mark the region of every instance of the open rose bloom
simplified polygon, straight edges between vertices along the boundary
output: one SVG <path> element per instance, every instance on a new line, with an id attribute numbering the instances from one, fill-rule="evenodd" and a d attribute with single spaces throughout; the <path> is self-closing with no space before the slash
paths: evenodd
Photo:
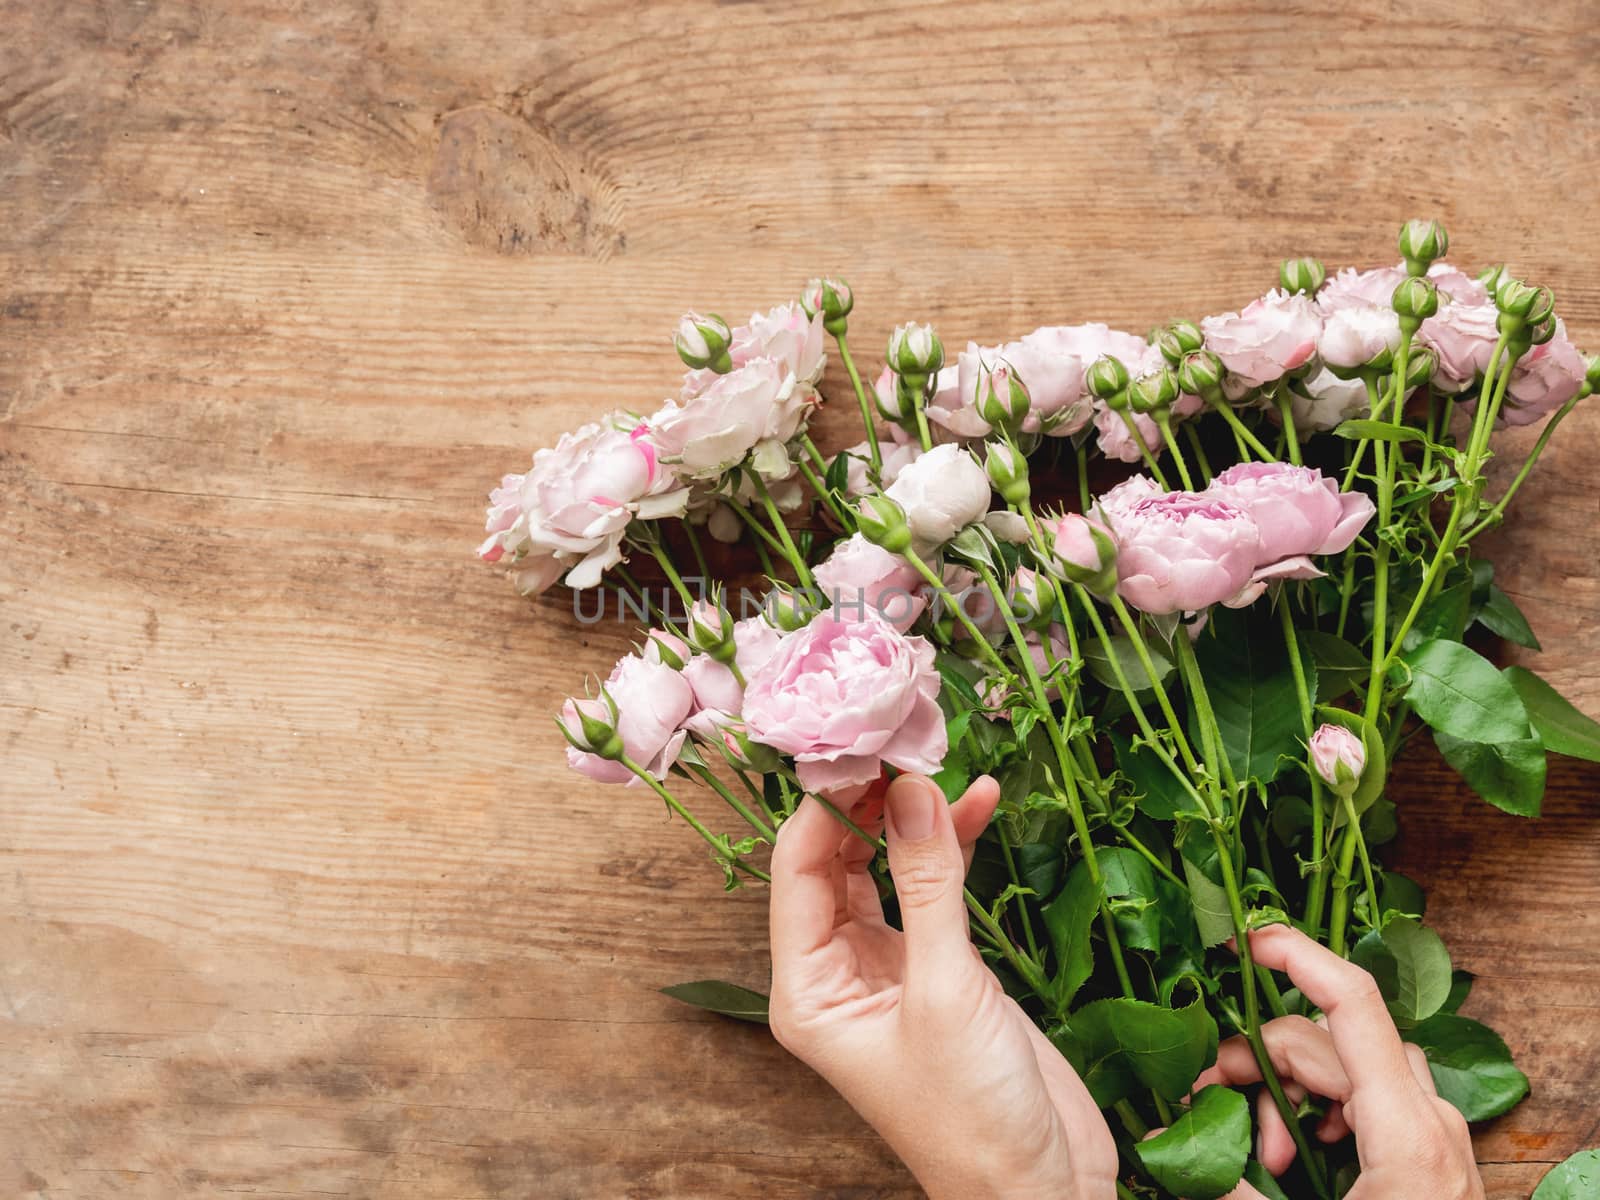
<path id="1" fill-rule="evenodd" d="M 1440 1095 L 1476 1120 L 1505 1110 L 1525 1089 L 1501 1042 L 1447 1005 L 1448 952 L 1383 870 L 1384 839 L 1413 818 L 1384 793 L 1422 731 L 1468 789 L 1510 814 L 1538 813 L 1549 752 L 1600 755 L 1600 737 L 1525 666 L 1502 672 L 1480 655 L 1491 631 L 1534 641 L 1483 555 L 1550 437 L 1600 381 L 1548 292 L 1494 267 L 1476 276 L 1447 259 L 1444 229 L 1424 220 L 1401 230 L 1400 261 L 1327 271 L 1316 259 L 1289 259 L 1231 310 L 1138 333 L 1052 315 L 1028 333 L 954 340 L 917 321 L 896 325 L 882 366 L 848 357 L 866 345 L 854 290 L 830 277 L 737 326 L 700 309 L 679 320 L 672 340 L 687 367 L 668 399 L 569 432 L 491 491 L 481 555 L 541 602 L 579 660 L 593 638 L 635 645 L 561 707 L 557 727 L 581 786 L 625 784 L 613 803 L 667 813 L 704 840 L 730 888 L 766 882 L 779 829 L 799 811 L 836 813 L 839 839 L 894 912 L 876 795 L 900 773 L 929 774 L 952 801 L 981 773 L 1000 783 L 998 815 L 973 849 L 967 899 L 977 952 L 1069 1066 L 1089 1065 L 1092 1093 L 1122 1127 L 1173 1127 L 1149 1141 L 1127 1138 L 1120 1174 L 1138 1196 L 1234 1195 L 1256 1141 L 1247 1097 L 1220 1085 L 1191 1092 L 1223 1040 L 1258 1031 L 1260 1013 L 1312 1011 L 1278 972 L 1241 972 L 1222 943 L 1284 919 L 1337 952 L 1371 963 L 1416 959 L 1433 983 L 1386 995 L 1434 1059 Z M 1310 1162 L 1267 1155 L 1286 1195 L 1308 1195 L 1358 1159 L 1315 1138 Z M 1220 1092 L 1236 1116 L 1191 1136 Z M 520 753 L 561 745 L 532 725 Z M 1505 428 L 1542 423 L 1543 436 L 1505 438 Z M 585 594 L 567 616 L 558 583 Z M 663 919 L 682 900 L 645 896 Z M 637 815 L 613 827 L 657 837 Z"/>

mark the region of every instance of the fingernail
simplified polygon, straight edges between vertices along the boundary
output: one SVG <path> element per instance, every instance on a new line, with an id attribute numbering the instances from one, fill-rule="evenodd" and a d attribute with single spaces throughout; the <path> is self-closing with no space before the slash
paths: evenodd
<path id="1" fill-rule="evenodd" d="M 943 803 L 943 798 L 931 782 L 917 777 L 903 776 L 892 783 L 886 795 L 888 820 L 896 836 L 907 841 L 920 841 L 932 835 L 936 819 L 936 805 Z"/>

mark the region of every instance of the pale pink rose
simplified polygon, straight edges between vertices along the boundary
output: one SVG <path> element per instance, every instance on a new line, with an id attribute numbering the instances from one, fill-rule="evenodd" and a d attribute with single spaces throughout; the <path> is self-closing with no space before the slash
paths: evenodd
<path id="1" fill-rule="evenodd" d="M 974 391 L 964 392 L 960 360 L 967 354 L 977 355 L 976 344 L 969 344 L 968 350 L 954 362 L 942 368 L 937 374 L 935 391 L 925 407 L 926 416 L 936 436 L 944 440 L 965 440 L 986 437 L 992 430 L 988 423 L 979 416 L 975 408 L 975 373 L 972 380 Z"/>
<path id="2" fill-rule="evenodd" d="M 1218 473 L 1205 492 L 1248 514 L 1256 523 L 1260 544 L 1257 567 L 1293 558 L 1338 553 L 1350 545 L 1375 513 L 1372 501 L 1362 492 L 1341 492 L 1336 481 L 1311 468 L 1287 463 L 1239 463 Z"/>
<path id="3" fill-rule="evenodd" d="M 1423 322 L 1418 332 L 1418 341 L 1436 351 L 1438 358 L 1433 384 L 1442 391 L 1459 392 L 1471 388 L 1484 373 L 1499 337 L 1498 324 L 1499 313 L 1494 303 L 1445 302 L 1442 295 L 1437 313 Z"/>
<path id="4" fill-rule="evenodd" d="M 1097 446 L 1107 458 L 1126 463 L 1142 462 L 1141 443 L 1153 453 L 1158 453 L 1164 444 L 1159 428 L 1153 419 L 1143 414 L 1132 414 L 1134 429 L 1130 431 L 1128 422 L 1122 414 L 1107 407 L 1097 397 L 1093 403 L 1093 423 L 1097 433 Z M 1138 432 L 1138 439 L 1134 435 L 1134 430 Z"/>
<path id="5" fill-rule="evenodd" d="M 880 412 L 897 421 L 914 419 L 914 412 L 908 403 L 904 402 L 900 394 L 897 382 L 898 377 L 890 367 L 885 366 L 872 384 L 873 391 Z"/>
<path id="6" fill-rule="evenodd" d="M 744 688 L 729 667 L 705 654 L 695 656 L 686 663 L 683 673 L 693 690 L 694 706 L 684 725 L 689 731 L 703 737 L 712 736 L 715 730 L 739 720 L 743 702 Z M 784 635 L 758 615 L 735 622 L 733 633 L 735 645 L 734 664 L 746 681 L 774 654 Z"/>
<path id="7" fill-rule="evenodd" d="M 679 664 L 686 664 L 693 655 L 693 649 L 673 630 L 658 627 L 648 631 L 645 644 L 640 654 L 648 661 L 673 666 L 668 656 L 676 659 Z"/>
<path id="8" fill-rule="evenodd" d="M 1232 598 L 1248 585 L 1257 563 L 1260 543 L 1256 525 L 1249 515 L 1217 497 L 1177 491 L 1143 500 L 1118 519 L 1119 571 L 1118 592 L 1131 606 L 1155 615 L 1195 611 Z"/>
<path id="9" fill-rule="evenodd" d="M 822 316 L 808 318 L 798 302 L 791 302 L 751 316 L 748 323 L 733 328 L 727 350 L 735 368 L 762 358 L 772 359 L 794 376 L 801 390 L 814 388 L 824 371 L 826 359 Z M 680 398 L 692 400 L 720 377 L 708 368 L 686 372 Z"/>
<path id="10" fill-rule="evenodd" d="M 1297 434 L 1303 438 L 1313 433 L 1331 430 L 1346 420 L 1369 416 L 1370 402 L 1365 383 L 1360 379 L 1341 379 L 1324 366 L 1303 380 L 1304 396 L 1297 390 L 1291 391 L 1292 412 Z"/>
<path id="11" fill-rule="evenodd" d="M 920 442 L 910 439 L 905 430 L 897 425 L 891 427 L 887 434 L 880 433 L 879 447 L 881 464 L 880 479 L 885 489 L 894 482 L 903 468 L 916 461 L 923 453 Z M 870 462 L 869 444 L 863 441 L 842 451 L 849 456 L 844 491 L 848 497 L 860 497 L 874 492 L 867 475 Z"/>
<path id="12" fill-rule="evenodd" d="M 1474 306 L 1492 302 L 1484 284 L 1444 261 L 1435 261 L 1428 269 L 1427 276 L 1436 286 L 1441 307 L 1447 303 Z"/>
<path id="13" fill-rule="evenodd" d="M 1150 476 L 1145 474 L 1136 474 L 1122 481 L 1096 498 L 1090 516 L 1101 526 L 1114 531 L 1118 519 L 1146 499 L 1164 494 L 1162 490 Z"/>
<path id="14" fill-rule="evenodd" d="M 1332 306 L 1319 305 L 1323 313 L 1323 324 L 1317 345 L 1318 352 L 1323 362 L 1333 367 L 1352 368 L 1363 366 L 1385 352 L 1393 352 L 1400 343 L 1401 333 L 1398 317 L 1392 307 L 1366 304 L 1358 301 L 1346 305 Z"/>
<path id="15" fill-rule="evenodd" d="M 666 665 L 629 654 L 618 661 L 603 688 L 617 707 L 616 728 L 629 758 L 658 779 L 662 779 L 676 760 L 686 736 L 681 727 L 693 708 L 694 698 L 690 684 L 683 674 Z M 637 777 L 622 764 L 568 746 L 568 765 L 597 782 L 637 784 Z M 609 711 L 603 700 L 569 699 L 563 709 L 563 722 L 572 732 L 582 729 L 577 715 L 580 708 L 591 716 L 609 721 Z"/>
<path id="16" fill-rule="evenodd" d="M 983 517 L 988 510 L 992 492 L 985 470 L 968 451 L 955 445 L 937 446 L 902 468 L 894 482 L 884 492 L 904 510 L 915 548 L 919 554 L 931 552 L 950 540 L 959 530 Z"/>
<path id="17" fill-rule="evenodd" d="M 1583 356 L 1566 336 L 1564 325 L 1558 319 L 1556 335 L 1549 341 L 1534 347 L 1518 361 L 1510 376 L 1507 393 L 1498 420 L 1509 426 L 1527 425 L 1539 420 L 1577 395 L 1585 379 L 1587 364 Z"/>
<path id="18" fill-rule="evenodd" d="M 784 639 L 771 659 L 750 678 L 744 699 L 744 720 L 752 738 L 794 758 L 799 781 L 809 791 L 836 793 L 868 785 L 880 776 L 884 762 L 904 771 L 937 772 L 947 749 L 945 722 L 937 701 L 940 684 L 933 645 L 923 638 L 904 636 L 880 619 L 842 621 L 824 612 L 802 629 Z"/>
<path id="19" fill-rule="evenodd" d="M 1366 749 L 1361 739 L 1354 733 L 1340 725 L 1324 722 L 1313 734 L 1308 743 L 1311 762 L 1318 776 L 1330 786 L 1341 792 L 1353 788 L 1360 778 L 1366 766 Z"/>
<path id="20" fill-rule="evenodd" d="M 1277 288 L 1249 304 L 1239 312 L 1206 317 L 1201 323 L 1207 347 L 1216 354 L 1228 371 L 1253 387 L 1269 383 L 1307 362 L 1315 351 L 1322 322 L 1313 303 L 1302 293 L 1289 294 Z"/>
<path id="21" fill-rule="evenodd" d="M 1015 341 L 984 350 L 971 343 L 957 361 L 961 404 L 970 409 L 975 403 L 981 371 L 1002 364 L 1008 365 L 1030 392 L 1031 406 L 1022 426 L 1023 432 L 1068 436 L 1084 428 L 1092 417 L 1091 398 L 1084 388 L 1085 371 L 1098 358 L 1109 353 L 1123 359 L 1132 371 L 1149 346 L 1141 339 L 1097 323 L 1072 326 L 1049 326 L 1040 328 Z"/>
<path id="22" fill-rule="evenodd" d="M 690 495 L 673 471 L 661 463 L 651 427 L 617 414 L 563 435 L 555 447 L 538 450 L 526 475 L 507 475 L 492 493 L 485 526 L 489 535 L 477 552 L 486 562 L 506 564 L 523 594 L 541 593 L 563 577 L 573 589 L 598 585 L 605 570 L 622 560 L 621 546 L 628 524 L 635 519 L 651 520 L 684 514 Z"/>
<path id="23" fill-rule="evenodd" d="M 1028 567 L 1019 567 L 1014 573 L 1011 586 L 1011 605 L 1018 620 L 1025 624 L 1055 608 L 1056 596 L 1048 578 Z M 1049 526 L 1049 521 L 1040 520 L 1041 527 Z"/>
<path id="24" fill-rule="evenodd" d="M 870 615 L 879 616 L 903 632 L 910 628 L 925 607 L 920 591 L 924 581 L 909 561 L 870 542 L 859 533 L 836 546 L 829 558 L 815 568 L 813 574 L 821 602 L 834 609 L 842 619 L 858 619 Z"/>
<path id="25" fill-rule="evenodd" d="M 666 461 L 673 463 L 681 476 L 705 480 L 715 479 L 744 461 L 766 443 L 776 444 L 776 455 L 787 459 L 781 447 L 801 429 L 813 408 L 809 394 L 797 387 L 795 376 L 777 360 L 762 357 L 719 377 L 696 396 L 680 401 L 669 401 L 649 420 L 653 435 Z"/>
<path id="26" fill-rule="evenodd" d="M 1361 271 L 1348 266 L 1329 278 L 1317 295 L 1316 304 L 1320 311 L 1329 312 L 1341 308 L 1362 305 L 1391 308 L 1394 291 L 1407 276 L 1404 268 L 1382 267 Z"/>

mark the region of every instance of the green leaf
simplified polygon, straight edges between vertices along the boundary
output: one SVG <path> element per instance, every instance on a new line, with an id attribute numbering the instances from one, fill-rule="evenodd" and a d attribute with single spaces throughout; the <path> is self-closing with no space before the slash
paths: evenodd
<path id="1" fill-rule="evenodd" d="M 1302 661 L 1309 659 L 1317 667 L 1317 686 L 1315 700 L 1324 703 L 1343 695 L 1359 683 L 1365 683 L 1370 675 L 1371 665 L 1369 657 L 1353 644 L 1333 634 L 1314 630 L 1302 630 L 1297 635 L 1302 647 Z"/>
<path id="2" fill-rule="evenodd" d="M 1144 1086 L 1174 1102 L 1187 1094 L 1198 1074 L 1215 1061 L 1218 1029 L 1199 994 L 1189 1005 L 1179 1009 L 1118 997 L 1095 1001 L 1074 1012 L 1069 1022 L 1073 1063 L 1097 1104 L 1105 1108 Z"/>
<path id="3" fill-rule="evenodd" d="M 1406 635 L 1401 649 L 1408 651 L 1424 642 L 1437 639 L 1459 642 L 1467 625 L 1472 586 L 1469 578 L 1442 590 L 1423 605 L 1414 624 Z M 1391 634 L 1403 617 L 1403 611 L 1396 614 Z"/>
<path id="4" fill-rule="evenodd" d="M 1469 995 L 1476 976 L 1470 972 L 1456 968 L 1452 973 L 1452 986 L 1447 1000 L 1441 1008 L 1441 1012 L 1453 1013 L 1458 1011 Z"/>
<path id="5" fill-rule="evenodd" d="M 1520 666 L 1511 666 L 1502 673 L 1523 701 L 1532 724 L 1542 740 L 1546 750 L 1592 762 L 1600 762 L 1600 724 L 1577 709 L 1540 676 Z"/>
<path id="6" fill-rule="evenodd" d="M 1396 425 L 1383 421 L 1368 419 L 1353 419 L 1345 421 L 1333 430 L 1335 435 L 1350 440 L 1370 439 L 1384 441 L 1426 441 L 1423 431 L 1410 426 Z"/>
<path id="7" fill-rule="evenodd" d="M 766 1024 L 768 1020 L 768 998 L 764 995 L 738 985 L 718 980 L 702 980 L 669 986 L 659 989 L 663 994 L 690 1005 L 715 1013 L 751 1023 Z"/>
<path id="8" fill-rule="evenodd" d="M 1018 870 L 1023 884 L 1039 896 L 1047 897 L 1053 894 L 1060 882 L 1064 867 L 1064 861 L 1060 850 L 1056 845 L 1044 842 L 1028 842 L 1017 847 L 1015 853 Z"/>
<path id="9" fill-rule="evenodd" d="M 1506 812 L 1521 816 L 1534 817 L 1540 814 L 1546 778 L 1547 760 L 1543 744 L 1538 736 L 1497 743 L 1484 743 L 1460 739 L 1436 730 L 1432 736 L 1442 755 L 1480 797 Z"/>
<path id="10" fill-rule="evenodd" d="M 1351 959 L 1374 975 L 1383 993 L 1390 1013 L 1399 1029 L 1409 1029 L 1437 1013 L 1449 997 L 1453 980 L 1449 955 L 1438 935 L 1412 918 L 1404 916 L 1391 916 L 1380 931 L 1374 931 L 1362 937 L 1352 949 Z"/>
<path id="11" fill-rule="evenodd" d="M 1405 696 L 1428 726 L 1457 738 L 1479 742 L 1510 742 L 1529 737 L 1530 727 L 1523 703 L 1509 681 L 1486 659 L 1459 642 L 1435 638 L 1403 656 L 1412 674 Z"/>
<path id="12" fill-rule="evenodd" d="M 1050 934 L 1058 966 L 1052 984 L 1059 1006 L 1064 1010 L 1082 985 L 1092 973 L 1094 964 L 1091 934 L 1094 920 L 1098 913 L 1098 898 L 1086 863 L 1080 860 L 1072 869 L 1060 894 L 1043 911 L 1044 921 Z"/>
<path id="13" fill-rule="evenodd" d="M 1382 911 L 1392 910 L 1419 918 L 1425 914 L 1426 898 L 1424 891 L 1415 881 L 1398 872 L 1386 870 L 1379 885 L 1380 905 Z"/>
<path id="14" fill-rule="evenodd" d="M 1200 865 L 1192 862 L 1187 854 L 1180 854 L 1196 922 L 1204 946 L 1208 948 L 1223 943 L 1235 934 L 1230 905 L 1225 888 L 1213 881 Z"/>
<path id="15" fill-rule="evenodd" d="M 1593 1200 L 1600 1192 L 1600 1149 L 1591 1149 L 1578 1152 L 1551 1170 L 1543 1179 L 1533 1193 L 1531 1200 Z"/>
<path id="16" fill-rule="evenodd" d="M 1529 1080 L 1514 1064 L 1505 1042 L 1490 1028 L 1466 1017 L 1439 1012 L 1407 1032 L 1404 1039 L 1423 1048 L 1440 1095 L 1456 1107 L 1471 1122 L 1502 1115 L 1529 1093 Z"/>
<path id="17" fill-rule="evenodd" d="M 1250 1151 L 1251 1127 L 1249 1105 L 1244 1094 L 1213 1084 L 1198 1092 L 1190 1109 L 1159 1134 L 1134 1144 L 1133 1149 L 1143 1166 L 1163 1189 L 1191 1200 L 1217 1200 L 1235 1188 L 1243 1176 Z"/>
<path id="18" fill-rule="evenodd" d="M 1287 1196 L 1278 1184 L 1276 1179 L 1256 1160 L 1251 1160 L 1246 1167 L 1243 1178 L 1258 1190 L 1266 1200 L 1288 1200 Z"/>
<path id="19" fill-rule="evenodd" d="M 1170 820 L 1191 807 L 1191 797 L 1172 772 L 1148 746 L 1135 747 L 1128 735 L 1113 729 L 1110 736 L 1117 767 L 1128 782 L 1140 810 L 1149 816 L 1161 820 Z"/>
<path id="20" fill-rule="evenodd" d="M 1495 634 L 1508 641 L 1526 648 L 1537 650 L 1542 648 L 1525 616 L 1514 602 L 1496 586 L 1491 583 L 1485 602 L 1476 614 L 1476 621 Z"/>
<path id="21" fill-rule="evenodd" d="M 826 488 L 837 494 L 843 495 L 848 477 L 848 472 L 851 459 L 859 457 L 842 451 L 829 462 L 823 481 Z"/>
<path id="22" fill-rule="evenodd" d="M 1160 914 L 1156 894 L 1154 873 L 1148 862 L 1130 848 L 1100 848 L 1096 856 L 1101 871 L 1103 892 L 1108 901 L 1124 944 L 1135 949 L 1154 951 L 1161 948 Z"/>
<path id="23" fill-rule="evenodd" d="M 1278 775 L 1285 761 L 1301 754 L 1302 731 L 1298 696 L 1280 634 L 1260 621 L 1254 631 L 1245 612 L 1218 608 L 1213 612 L 1207 632 L 1194 647 L 1226 753 L 1239 779 L 1253 778 L 1268 783 Z M 1200 744 L 1197 729 L 1191 736 L 1195 746 Z"/>
<path id="24" fill-rule="evenodd" d="M 1130 687 L 1137 693 L 1150 689 L 1153 685 L 1149 674 L 1138 657 L 1130 639 L 1124 635 L 1118 634 L 1110 636 L 1111 649 Z M 1121 691 L 1111 664 L 1111 660 L 1097 637 L 1082 644 L 1083 657 L 1093 677 L 1113 692 Z M 1158 682 L 1167 678 L 1173 671 L 1172 664 L 1162 653 L 1158 645 L 1148 644 L 1147 648 Z"/>

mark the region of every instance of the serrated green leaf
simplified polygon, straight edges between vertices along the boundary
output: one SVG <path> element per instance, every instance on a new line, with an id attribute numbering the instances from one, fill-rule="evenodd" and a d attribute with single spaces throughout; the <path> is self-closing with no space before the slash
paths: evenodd
<path id="1" fill-rule="evenodd" d="M 1133 1150 L 1144 1167 L 1163 1188 L 1188 1200 L 1218 1200 L 1236 1187 L 1243 1175 L 1250 1152 L 1251 1121 L 1248 1102 L 1244 1095 L 1216 1084 L 1200 1090 L 1188 1111 L 1182 1114 L 1163 1132 L 1134 1144 Z"/>
<path id="2" fill-rule="evenodd" d="M 1465 1017 L 1441 1011 L 1405 1033 L 1405 1040 L 1423 1048 L 1440 1096 L 1455 1106 L 1470 1121 L 1485 1120 L 1505 1113 L 1529 1093 L 1529 1080 L 1514 1064 L 1509 1050 L 1499 1035 L 1485 1025 Z"/>
<path id="3" fill-rule="evenodd" d="M 1207 630 L 1194 647 L 1225 751 L 1238 778 L 1271 782 L 1288 762 L 1301 754 L 1302 729 L 1297 691 L 1279 631 L 1246 615 L 1247 610 L 1214 610 Z M 1192 744 L 1201 744 L 1194 718 L 1194 707 L 1191 703 Z M 1314 675 L 1313 663 L 1305 664 L 1308 674 Z M 1314 677 L 1307 684 L 1314 689 Z"/>
<path id="4" fill-rule="evenodd" d="M 1525 817 L 1534 817 L 1540 814 L 1547 773 L 1547 760 L 1544 747 L 1538 735 L 1507 742 L 1483 743 L 1460 739 L 1435 729 L 1433 737 L 1439 752 L 1480 797 L 1506 812 Z"/>
<path id="5" fill-rule="evenodd" d="M 1057 968 L 1052 985 L 1058 1005 L 1064 1010 L 1093 971 L 1092 927 L 1098 912 L 1098 897 L 1086 863 L 1080 860 L 1072 869 L 1059 895 L 1043 909 L 1044 922 L 1051 937 Z"/>

